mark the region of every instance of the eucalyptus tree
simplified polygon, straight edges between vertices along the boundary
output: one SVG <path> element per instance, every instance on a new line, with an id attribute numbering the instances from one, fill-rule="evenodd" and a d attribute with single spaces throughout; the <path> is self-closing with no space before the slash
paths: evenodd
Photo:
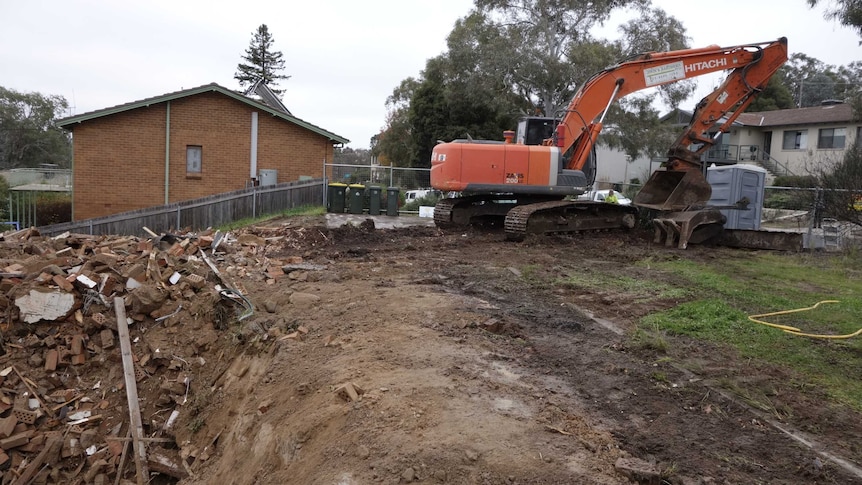
<path id="1" fill-rule="evenodd" d="M 862 36 L 862 0 L 831 0 L 827 1 L 819 0 L 807 0 L 809 5 L 812 7 L 822 3 L 827 3 L 827 8 L 825 14 L 825 18 L 839 21 L 843 25 L 853 28 L 858 35 Z"/>
<path id="2" fill-rule="evenodd" d="M 69 104 L 64 97 L 56 95 L 46 95 L 35 92 L 22 92 L 0 87 L 0 168 L 7 169 L 25 167 L 35 167 L 41 164 L 53 164 L 63 167 L 68 167 L 71 159 L 71 140 L 68 132 L 56 126 L 55 120 L 67 114 Z"/>
<path id="3" fill-rule="evenodd" d="M 674 50 L 688 47 L 688 39 L 681 23 L 661 10 L 652 8 L 649 0 L 605 0 L 586 2 L 575 0 L 476 0 L 471 13 L 458 21 L 447 39 L 447 52 L 428 62 L 407 104 L 402 102 L 393 121 L 407 120 L 415 158 L 419 160 L 428 155 L 436 140 L 449 140 L 467 136 L 500 139 L 502 130 L 514 128 L 516 118 L 525 115 L 560 117 L 578 88 L 597 72 L 627 57 L 641 52 Z M 607 130 L 607 141 L 616 137 L 616 144 L 633 155 L 660 152 L 653 129 L 658 129 L 658 112 L 651 107 L 657 96 L 674 106 L 692 92 L 693 84 L 683 82 L 630 97 L 614 109 L 606 121 L 615 129 Z M 619 11 L 633 13 L 635 17 L 619 27 L 620 40 L 606 40 L 593 33 Z M 389 123 L 381 139 L 397 124 Z"/>

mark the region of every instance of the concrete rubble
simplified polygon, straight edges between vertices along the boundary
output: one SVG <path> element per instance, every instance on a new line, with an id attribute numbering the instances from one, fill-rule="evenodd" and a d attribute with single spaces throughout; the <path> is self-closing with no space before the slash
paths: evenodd
<path id="1" fill-rule="evenodd" d="M 301 256 L 270 260 L 259 253 L 268 240 L 260 235 L 242 234 L 237 239 L 220 233 L 161 234 L 149 238 L 69 234 L 47 237 L 32 228 L 0 235 L 0 420 L 0 485 L 29 483 L 70 484 L 143 483 L 151 477 L 140 477 L 141 469 L 164 476 L 169 484 L 189 475 L 191 462 L 202 454 L 175 441 L 177 420 L 189 420 L 190 404 L 202 380 L 197 374 L 209 366 L 202 354 L 217 338 L 221 318 L 229 318 L 255 311 L 229 275 L 254 273 L 268 284 L 299 278 L 322 267 L 304 264 Z M 125 378 L 121 347 L 123 343 L 130 345 L 134 370 Z M 136 436 L 129 416 L 138 409 L 144 420 L 142 436 Z M 180 326 L 190 345 L 171 347 L 171 339 L 159 335 L 176 335 Z M 140 402 L 129 405 L 124 390 L 127 385 L 137 386 Z M 132 441 L 146 443 L 146 463 L 132 452 Z M 123 315 L 128 327 L 124 343 L 118 330 L 118 315 Z M 302 328 L 287 337 L 301 339 L 307 329 Z M 313 297 L 299 297 L 298 304 L 311 305 Z M 219 266 L 232 268 L 226 277 Z M 125 308 L 113 307 L 120 300 Z"/>

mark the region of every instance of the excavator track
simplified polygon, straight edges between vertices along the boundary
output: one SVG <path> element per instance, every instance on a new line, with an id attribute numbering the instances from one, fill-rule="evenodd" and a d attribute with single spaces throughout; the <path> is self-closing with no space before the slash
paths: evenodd
<path id="1" fill-rule="evenodd" d="M 564 233 L 616 229 L 630 229 L 635 226 L 637 219 L 637 211 L 635 207 L 599 202 L 590 202 L 564 200 L 560 201 L 550 201 L 517 206 L 507 213 L 504 226 L 507 240 L 522 241 L 530 234 Z"/>
<path id="2" fill-rule="evenodd" d="M 465 212 L 473 204 L 482 200 L 483 196 L 468 196 L 466 197 L 450 198 L 442 199 L 435 205 L 434 212 L 434 217 L 435 225 L 440 228 L 445 229 L 469 225 L 470 214 Z"/>
<path id="3" fill-rule="evenodd" d="M 435 225 L 440 228 L 445 229 L 464 227 L 480 222 L 496 221 L 496 225 L 500 225 L 509 212 L 518 205 L 549 201 L 549 197 L 538 196 L 520 197 L 510 194 L 481 194 L 476 195 L 442 199 L 435 205 L 434 214 Z M 559 200 L 556 196 L 553 200 Z"/>

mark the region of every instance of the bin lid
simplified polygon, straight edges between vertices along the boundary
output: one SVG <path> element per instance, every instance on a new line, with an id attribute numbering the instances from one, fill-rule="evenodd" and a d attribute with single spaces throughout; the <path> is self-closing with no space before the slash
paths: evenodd
<path id="1" fill-rule="evenodd" d="M 347 185 L 348 184 L 340 183 L 330 183 L 329 186 L 334 187 L 346 187 Z"/>
<path id="2" fill-rule="evenodd" d="M 390 191 L 398 191 L 401 189 L 398 187 L 388 187 L 387 190 Z"/>
<path id="3" fill-rule="evenodd" d="M 360 184 L 350 184 L 349 187 L 352 188 L 364 188 L 364 185 Z"/>

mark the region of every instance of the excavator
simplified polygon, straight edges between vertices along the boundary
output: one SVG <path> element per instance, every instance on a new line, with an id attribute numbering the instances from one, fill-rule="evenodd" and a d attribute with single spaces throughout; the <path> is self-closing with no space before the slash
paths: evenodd
<path id="1" fill-rule="evenodd" d="M 516 131 L 505 131 L 503 141 L 464 139 L 438 143 L 431 153 L 431 185 L 436 190 L 461 192 L 462 196 L 443 199 L 435 206 L 434 217 L 437 227 L 463 226 L 488 218 L 503 218 L 507 239 L 518 241 L 530 234 L 559 233 L 635 227 L 638 208 L 655 210 L 658 215 L 653 220 L 657 242 L 686 249 L 688 242 L 703 242 L 721 231 L 725 220 L 718 208 L 707 206 L 712 190 L 705 178 L 702 156 L 762 91 L 771 77 L 787 59 L 787 39 L 783 37 L 775 41 L 725 47 L 714 45 L 702 48 L 640 54 L 603 70 L 591 77 L 576 93 L 561 118 L 521 118 Z M 655 171 L 634 198 L 632 206 L 573 200 L 574 196 L 582 194 L 594 183 L 596 162 L 595 148 L 606 114 L 614 102 L 634 92 L 719 71 L 728 71 L 728 75 L 720 86 L 698 103 L 689 124 L 670 147 L 663 169 Z"/>

